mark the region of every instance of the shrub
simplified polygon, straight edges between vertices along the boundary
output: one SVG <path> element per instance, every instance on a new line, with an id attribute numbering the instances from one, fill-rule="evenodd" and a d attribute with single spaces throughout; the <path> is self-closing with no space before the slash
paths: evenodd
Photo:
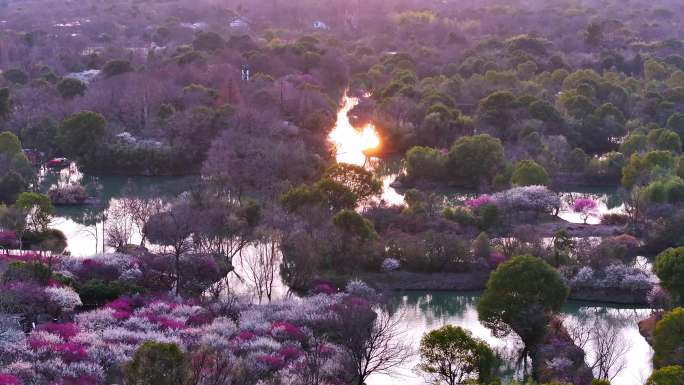
<path id="1" fill-rule="evenodd" d="M 533 160 L 522 160 L 515 165 L 511 179 L 511 183 L 516 186 L 548 185 L 550 179 L 547 171 Z"/>
<path id="2" fill-rule="evenodd" d="M 385 258 L 382 263 L 381 267 L 381 271 L 384 272 L 389 272 L 397 270 L 401 268 L 401 264 L 397 259 L 391 258 Z"/>
<path id="3" fill-rule="evenodd" d="M 445 171 L 446 157 L 438 150 L 427 147 L 415 146 L 406 153 L 406 167 L 407 177 L 411 179 L 418 180 L 422 179 L 439 181 L 444 175 Z"/>
<path id="4" fill-rule="evenodd" d="M 465 137 L 456 142 L 449 151 L 447 163 L 447 171 L 450 175 L 452 181 L 456 184 L 471 188 L 477 188 L 484 185 L 491 185 L 495 176 L 503 170 L 504 166 L 504 150 L 500 140 L 485 134 L 473 136 Z"/>
<path id="5" fill-rule="evenodd" d="M 521 211 L 529 211 L 543 213 L 551 213 L 560 209 L 560 200 L 559 196 L 544 186 L 526 186 L 524 187 L 518 187 L 494 194 L 492 197 L 496 205 L 505 210 L 510 212 Z"/>
<path id="6" fill-rule="evenodd" d="M 677 248 L 670 248 L 660 253 L 656 258 L 655 270 L 656 274 L 661 281 L 661 285 L 670 291 L 677 302 L 680 303 L 684 300 L 684 247 L 679 247 Z"/>
<path id="7" fill-rule="evenodd" d="M 655 370 L 647 380 L 646 385 L 677 385 L 684 384 L 684 367 L 677 365 L 668 366 Z"/>
<path id="8" fill-rule="evenodd" d="M 345 292 L 352 295 L 364 298 L 373 298 L 376 294 L 375 290 L 369 286 L 364 282 L 360 280 L 350 280 L 347 284 L 345 288 Z"/>
<path id="9" fill-rule="evenodd" d="M 87 198 L 87 193 L 85 188 L 80 185 L 73 184 L 65 186 L 59 186 L 51 188 L 48 192 L 48 196 L 53 205 L 79 205 L 84 203 Z"/>
<path id="10" fill-rule="evenodd" d="M 684 343 L 684 308 L 677 308 L 663 315 L 661 320 L 657 322 L 653 335 L 653 346 L 654 350 L 653 363 L 655 368 L 661 368 L 670 365 L 684 365 L 684 351 L 682 347 Z"/>
<path id="11" fill-rule="evenodd" d="M 127 383 L 141 385 L 177 385 L 183 383 L 187 361 L 185 354 L 179 348 L 175 343 L 164 343 L 152 341 L 146 341 L 136 352 L 132 361 L 125 366 L 124 375 Z"/>

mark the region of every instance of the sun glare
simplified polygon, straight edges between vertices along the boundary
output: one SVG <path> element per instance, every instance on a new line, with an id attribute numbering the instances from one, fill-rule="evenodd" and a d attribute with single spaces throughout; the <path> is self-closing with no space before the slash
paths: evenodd
<path id="1" fill-rule="evenodd" d="M 330 134 L 330 140 L 335 144 L 336 150 L 336 158 L 338 162 L 350 163 L 360 165 L 364 165 L 366 158 L 365 151 L 376 149 L 380 147 L 381 141 L 374 126 L 370 123 L 360 130 L 353 127 L 348 117 L 348 112 L 359 102 L 357 98 L 345 97 L 343 106 L 338 113 L 336 125 Z"/>

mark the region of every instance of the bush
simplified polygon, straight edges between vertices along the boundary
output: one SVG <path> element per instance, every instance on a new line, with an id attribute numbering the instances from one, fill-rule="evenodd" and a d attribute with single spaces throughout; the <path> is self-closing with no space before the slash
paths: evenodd
<path id="1" fill-rule="evenodd" d="M 101 306 L 122 296 L 126 295 L 143 293 L 144 289 L 142 287 L 132 284 L 124 282 L 116 281 L 89 280 L 84 283 L 77 286 L 77 291 L 84 305 L 91 307 Z"/>
<path id="2" fill-rule="evenodd" d="M 130 62 L 126 60 L 110 60 L 102 67 L 102 72 L 106 77 L 110 77 L 120 75 L 128 72 L 132 72 L 133 68 Z"/>
<path id="3" fill-rule="evenodd" d="M 548 185 L 550 177 L 544 168 L 532 160 L 523 160 L 516 163 L 511 179 L 511 183 L 515 186 L 546 185 Z"/>
<path id="4" fill-rule="evenodd" d="M 682 247 L 674 248 L 670 248 L 660 253 L 656 258 L 655 270 L 656 274 L 661 281 L 661 285 L 670 291 L 677 302 L 680 303 L 684 300 L 684 246 Z"/>
<path id="5" fill-rule="evenodd" d="M 438 181 L 444 177 L 446 161 L 446 157 L 438 150 L 427 147 L 415 146 L 406 153 L 406 167 L 407 177 L 413 180 L 429 180 Z"/>
<path id="6" fill-rule="evenodd" d="M 476 188 L 491 185 L 495 176 L 503 170 L 504 166 L 504 149 L 500 140 L 485 134 L 472 136 L 462 138 L 453 145 L 449 152 L 447 162 L 447 170 L 452 181 L 456 184 L 471 188 Z"/>
<path id="7" fill-rule="evenodd" d="M 500 208 L 508 212 L 525 211 L 529 211 L 541 213 L 551 213 L 558 210 L 561 204 L 559 196 L 544 186 L 527 186 L 523 187 L 517 187 L 512 189 L 497 193 L 492 196 L 494 203 Z"/>
<path id="8" fill-rule="evenodd" d="M 642 191 L 644 198 L 648 201 L 654 203 L 667 203 L 674 204 L 684 202 L 684 180 L 677 176 L 668 177 L 656 180 L 648 184 Z"/>
<path id="9" fill-rule="evenodd" d="M 653 335 L 653 346 L 654 350 L 653 363 L 655 368 L 661 368 L 670 365 L 684 365 L 684 351 L 681 346 L 684 346 L 684 308 L 676 308 L 664 315 L 661 320 L 657 322 Z"/>
<path id="10" fill-rule="evenodd" d="M 51 188 L 48 192 L 48 196 L 53 205 L 79 205 L 84 203 L 87 198 L 87 193 L 85 188 L 80 185 L 73 184 L 65 186 L 59 186 Z"/>
<path id="11" fill-rule="evenodd" d="M 185 355 L 175 343 L 161 343 L 153 341 L 147 341 L 137 350 L 132 361 L 127 364 L 124 369 L 124 376 L 126 383 L 140 385 L 175 385 L 182 384 L 184 380 L 187 360 Z"/>
<path id="12" fill-rule="evenodd" d="M 668 366 L 655 370 L 652 374 L 647 380 L 646 385 L 679 385 L 684 384 L 684 367 L 676 365 Z"/>

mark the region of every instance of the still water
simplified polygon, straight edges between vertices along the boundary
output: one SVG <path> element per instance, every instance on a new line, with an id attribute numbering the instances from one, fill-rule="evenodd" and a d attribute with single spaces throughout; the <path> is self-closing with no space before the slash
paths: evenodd
<path id="1" fill-rule="evenodd" d="M 389 298 L 388 311 L 396 317 L 400 317 L 404 340 L 417 350 L 421 338 L 425 333 L 446 325 L 460 326 L 468 330 L 475 336 L 484 340 L 494 349 L 508 360 L 504 374 L 512 377 L 514 371 L 512 361 L 520 344 L 513 336 L 502 339 L 496 337 L 478 321 L 476 306 L 480 293 L 424 292 L 393 293 Z M 651 363 L 652 349 L 640 334 L 636 323 L 650 314 L 649 309 L 639 309 L 603 304 L 569 301 L 564 307 L 562 311 L 568 325 L 579 322 L 586 325 L 598 319 L 612 324 L 618 331 L 627 348 L 624 358 L 624 369 L 617 374 L 612 383 L 622 385 L 642 385 L 652 370 Z M 426 385 L 425 380 L 417 370 L 418 356 L 416 355 L 391 375 L 374 375 L 367 381 L 368 385 Z M 591 356 L 592 348 L 588 346 L 587 351 Z"/>
<path id="2" fill-rule="evenodd" d="M 404 341 L 417 350 L 422 336 L 427 332 L 448 324 L 464 327 L 476 336 L 485 340 L 504 357 L 507 357 L 507 370 L 504 374 L 512 377 L 515 372 L 512 362 L 520 343 L 513 337 L 502 339 L 496 337 L 478 321 L 476 306 L 479 297 L 477 293 L 427 292 L 394 293 L 389 299 L 387 310 L 401 321 Z M 624 368 L 617 373 L 612 383 L 623 385 L 642 385 L 652 370 L 651 363 L 652 349 L 639 333 L 637 322 L 650 314 L 650 309 L 638 309 L 598 303 L 568 302 L 562 311 L 568 325 L 590 325 L 598 321 L 610 323 L 618 332 L 625 344 Z M 383 145 L 372 124 L 357 130 L 349 121 L 348 112 L 358 103 L 358 99 L 345 97 L 342 107 L 338 113 L 336 125 L 329 138 L 337 148 L 337 161 L 359 165 L 372 170 L 383 183 L 383 190 L 380 198 L 389 204 L 404 204 L 404 192 L 394 188 L 390 185 L 404 168 L 401 160 L 384 160 L 367 157 L 363 151 Z M 560 192 L 562 204 L 559 216 L 569 222 L 582 223 L 582 218 L 571 210 L 572 201 L 579 198 L 591 198 L 597 201 L 597 209 L 586 222 L 593 224 L 599 223 L 602 214 L 624 212 L 624 206 L 615 190 L 599 188 Z M 416 369 L 419 357 L 415 354 L 413 358 L 389 375 L 380 374 L 371 376 L 367 381 L 368 385 L 425 385 L 426 381 Z M 447 190 L 437 192 L 450 202 L 457 202 L 473 197 L 473 193 Z M 586 346 L 585 350 L 591 359 L 593 351 L 592 346 Z"/>

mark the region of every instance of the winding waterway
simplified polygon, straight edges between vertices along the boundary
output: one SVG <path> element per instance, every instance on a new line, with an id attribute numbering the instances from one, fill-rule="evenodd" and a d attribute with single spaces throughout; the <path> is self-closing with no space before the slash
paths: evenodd
<path id="1" fill-rule="evenodd" d="M 444 292 L 406 292 L 391 294 L 386 310 L 399 319 L 405 341 L 417 351 L 422 336 L 427 332 L 445 325 L 457 325 L 471 331 L 473 335 L 483 339 L 511 362 L 519 343 L 515 338 L 500 339 L 494 336 L 478 319 L 476 308 L 480 293 Z M 617 306 L 613 304 L 569 301 L 564 307 L 562 312 L 568 326 L 577 323 L 588 325 L 598 320 L 609 323 L 616 329 L 625 345 L 624 367 L 615 377 L 611 383 L 623 385 L 642 385 L 652 370 L 651 361 L 652 349 L 639 333 L 637 322 L 650 314 L 650 309 L 643 309 Z M 374 170 L 383 183 L 382 200 L 390 204 L 403 204 L 403 193 L 390 185 L 402 169 L 401 164 L 387 164 L 384 160 L 367 157 L 363 152 L 382 145 L 372 124 L 356 130 L 349 121 L 348 113 L 359 99 L 346 97 L 337 117 L 337 123 L 330 136 L 337 149 L 337 161 L 356 164 Z M 622 212 L 624 208 L 616 191 L 597 188 L 561 192 L 562 206 L 559 217 L 574 223 L 582 223 L 582 219 L 570 209 L 570 202 L 580 197 L 589 197 L 597 201 L 598 207 L 596 214 L 589 218 L 588 223 L 598 223 L 602 214 L 612 212 Z M 388 375 L 383 374 L 373 375 L 367 381 L 368 385 L 422 385 L 427 382 L 416 369 L 419 357 L 415 354 L 411 359 Z M 461 200 L 474 196 L 470 192 L 444 191 L 445 200 Z M 586 349 L 589 359 L 594 353 L 590 345 Z M 511 378 L 515 370 L 510 370 L 508 374 Z"/>
<path id="2" fill-rule="evenodd" d="M 98 178 L 81 174 L 74 167 L 56 172 L 43 172 L 41 182 L 44 190 L 56 183 L 76 182 L 100 185 L 100 204 L 86 207 L 59 207 L 52 226 L 64 232 L 68 240 L 68 250 L 75 256 L 87 256 L 103 249 L 102 236 L 93 237 L 95 227 L 101 231 L 101 223 L 86 220 L 86 214 L 102 212 L 119 198 L 129 196 L 138 196 L 153 193 L 158 196 L 171 198 L 189 189 L 195 178 L 105 177 Z M 462 326 L 477 336 L 486 340 L 491 346 L 509 356 L 519 343 L 514 339 L 502 339 L 494 337 L 478 320 L 475 307 L 479 297 L 479 293 L 441 292 L 409 292 L 391 294 L 387 310 L 401 319 L 405 341 L 417 350 L 420 339 L 424 333 L 447 324 Z M 628 347 L 625 357 L 625 367 L 616 377 L 612 383 L 623 385 L 642 385 L 651 371 L 651 348 L 638 333 L 637 321 L 645 317 L 651 310 L 621 307 L 610 304 L 569 302 L 562 310 L 569 322 L 593 322 L 586 314 L 591 314 L 615 325 Z M 383 145 L 371 124 L 359 129 L 354 128 L 347 117 L 349 112 L 359 100 L 347 96 L 337 115 L 337 124 L 329 136 L 337 150 L 336 161 L 356 164 L 374 170 L 383 183 L 382 200 L 390 204 L 403 204 L 403 193 L 390 185 L 403 168 L 400 160 L 389 161 L 366 157 L 364 151 Z M 597 223 L 602 212 L 619 212 L 623 208 L 615 191 L 600 189 L 579 190 L 560 193 L 565 203 L 560 215 L 565 220 L 581 223 L 580 217 L 570 211 L 568 202 L 577 197 L 592 197 L 599 202 L 599 214 L 589 219 L 589 223 Z M 427 383 L 415 369 L 418 357 L 414 356 L 410 361 L 398 368 L 392 376 L 374 375 L 367 381 L 368 385 L 421 385 Z M 465 192 L 445 191 L 445 199 L 460 200 L 473 195 Z M 287 288 L 278 277 L 274 294 L 275 298 L 287 295 Z M 248 286 L 231 278 L 231 286 L 249 293 Z"/>

